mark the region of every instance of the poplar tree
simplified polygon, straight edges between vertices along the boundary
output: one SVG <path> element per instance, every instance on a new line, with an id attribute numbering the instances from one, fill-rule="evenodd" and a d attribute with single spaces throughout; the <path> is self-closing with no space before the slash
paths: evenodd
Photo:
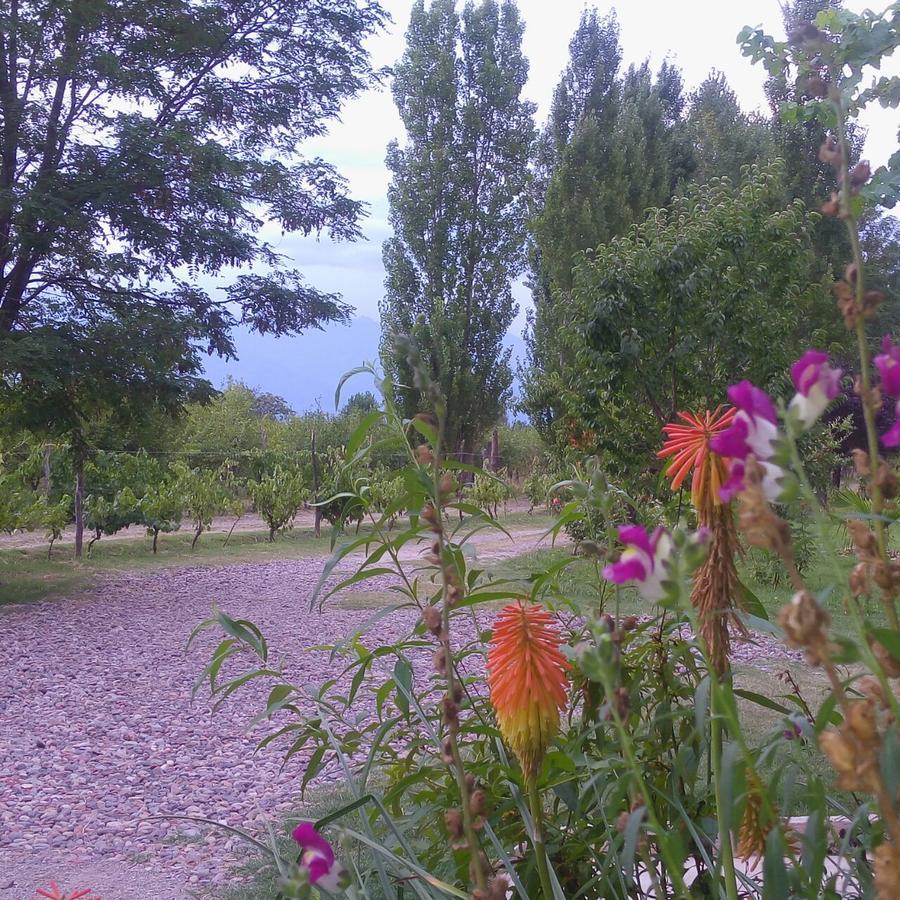
<path id="1" fill-rule="evenodd" d="M 388 194 L 393 235 L 382 247 L 387 276 L 381 310 L 384 367 L 394 381 L 397 400 L 410 416 L 420 409 L 420 401 L 405 357 L 394 348 L 392 335 L 413 335 L 424 360 L 448 400 L 448 443 L 457 452 L 472 452 L 487 428 L 494 424 L 508 403 L 512 381 L 509 351 L 502 342 L 517 312 L 510 285 L 523 268 L 527 186 L 533 137 L 533 105 L 521 97 L 529 69 L 521 48 L 523 24 L 512 0 L 468 2 L 459 16 L 453 0 L 416 1 L 408 24 L 406 50 L 395 71 L 393 95 L 406 131 L 405 141 L 390 144 L 386 161 L 392 176 Z"/>

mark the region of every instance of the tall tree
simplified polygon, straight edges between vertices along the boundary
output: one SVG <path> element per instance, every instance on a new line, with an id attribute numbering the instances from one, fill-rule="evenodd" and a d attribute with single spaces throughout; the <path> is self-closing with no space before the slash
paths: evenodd
<path id="1" fill-rule="evenodd" d="M 163 309 L 187 322 L 211 350 L 231 354 L 230 330 L 238 321 L 262 332 L 290 333 L 347 314 L 339 298 L 307 286 L 298 272 L 282 268 L 277 252 L 257 234 L 264 220 L 274 221 L 285 231 L 307 233 L 324 229 L 337 237 L 354 238 L 361 207 L 347 196 L 340 175 L 324 161 L 296 155 L 302 140 L 320 133 L 343 101 L 370 82 L 373 75 L 363 41 L 382 24 L 385 15 L 375 0 L 122 0 L 7 0 L 0 9 L 0 335 L 84 321 L 84 312 L 117 319 L 124 305 Z M 216 296 L 196 286 L 196 276 L 215 276 L 228 267 L 257 266 L 261 273 L 241 275 Z"/>
<path id="2" fill-rule="evenodd" d="M 714 177 L 729 177 L 734 185 L 740 183 L 742 167 L 770 159 L 772 151 L 769 123 L 763 119 L 746 115 L 741 109 L 736 95 L 721 72 L 713 71 L 690 96 L 686 124 L 694 160 L 693 180 L 703 185 Z"/>
<path id="3" fill-rule="evenodd" d="M 393 92 L 406 132 L 406 143 L 391 143 L 386 160 L 393 177 L 388 194 L 393 237 L 384 243 L 383 256 L 387 273 L 381 315 L 384 336 L 383 359 L 404 409 L 412 415 L 420 404 L 405 357 L 392 348 L 391 334 L 412 334 L 447 399 L 449 440 L 456 451 L 472 451 L 487 427 L 495 422 L 507 403 L 513 375 L 502 341 L 517 311 L 510 282 L 521 272 L 524 260 L 525 194 L 533 135 L 533 105 L 521 98 L 529 67 L 521 51 L 523 25 L 513 0 L 469 2 L 459 17 L 453 0 L 416 1 L 412 10 L 405 52 L 396 69 Z"/>
<path id="4" fill-rule="evenodd" d="M 673 200 L 668 210 L 652 210 L 643 223 L 580 259 L 563 335 L 573 351 L 573 364 L 555 376 L 555 387 L 563 412 L 557 424 L 558 438 L 597 452 L 608 452 L 610 466 L 640 475 L 659 440 L 660 428 L 682 409 L 712 408 L 723 401 L 728 384 L 745 377 L 768 387 L 809 344 L 839 349 L 847 331 L 835 320 L 831 295 L 819 276 L 810 238 L 816 219 L 799 200 L 784 208 L 784 166 L 780 162 L 763 169 L 752 167 L 739 187 L 716 180 Z"/>
<path id="5" fill-rule="evenodd" d="M 654 78 L 648 63 L 630 67 L 621 77 L 618 71 L 621 59 L 618 24 L 613 16 L 601 19 L 595 11 L 585 11 L 570 44 L 570 61 L 558 85 L 547 125 L 542 135 L 529 248 L 530 284 L 535 308 L 528 331 L 531 368 L 523 374 L 526 410 L 539 427 L 548 428 L 559 410 L 554 375 L 572 363 L 561 329 L 571 297 L 574 263 L 580 254 L 622 234 L 651 207 L 664 206 L 691 172 L 694 165 L 682 121 L 685 102 L 680 71 L 665 61 Z"/>

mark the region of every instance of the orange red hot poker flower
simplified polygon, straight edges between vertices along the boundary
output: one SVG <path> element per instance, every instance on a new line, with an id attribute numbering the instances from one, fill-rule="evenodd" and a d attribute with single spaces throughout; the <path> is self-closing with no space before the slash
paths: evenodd
<path id="1" fill-rule="evenodd" d="M 504 740 L 516 754 L 527 777 L 536 775 L 548 745 L 558 731 L 560 710 L 565 708 L 568 682 L 566 673 L 569 665 L 560 649 L 562 643 L 559 632 L 547 611 L 539 605 L 519 603 L 505 606 L 495 622 L 488 657 L 488 678 L 491 699 Z"/>
<path id="2" fill-rule="evenodd" d="M 697 414 L 689 412 L 679 412 L 678 416 L 682 422 L 668 424 L 662 428 L 668 439 L 656 456 L 662 458 L 673 457 L 664 474 L 672 479 L 671 486 L 673 490 L 679 489 L 687 476 L 693 470 L 692 483 L 692 503 L 698 511 L 709 505 L 718 505 L 721 501 L 719 497 L 719 489 L 728 478 L 725 464 L 721 457 L 711 453 L 709 446 L 710 439 L 730 427 L 736 414 L 735 408 L 719 406 L 714 411 Z"/>

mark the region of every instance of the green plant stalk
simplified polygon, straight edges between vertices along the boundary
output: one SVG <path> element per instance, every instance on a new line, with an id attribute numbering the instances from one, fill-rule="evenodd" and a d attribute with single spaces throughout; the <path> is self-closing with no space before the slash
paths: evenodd
<path id="1" fill-rule="evenodd" d="M 673 858 L 669 848 L 669 844 L 655 811 L 650 792 L 643 777 L 643 773 L 635 755 L 631 739 L 617 710 L 614 703 L 610 703 L 610 709 L 626 762 L 639 788 L 647 815 L 647 820 L 653 828 L 658 842 L 663 860 L 670 871 L 670 876 L 678 897 L 690 897 L 684 878 L 683 865 Z M 613 696 L 614 686 L 609 679 L 604 678 L 603 685 L 608 698 Z"/>
<path id="2" fill-rule="evenodd" d="M 442 626 L 441 644 L 446 662 L 447 697 L 453 698 L 455 683 L 455 671 L 452 661 L 452 649 L 449 637 L 450 613 L 450 586 L 446 571 L 444 546 L 445 536 L 441 511 L 440 483 L 441 477 L 441 440 L 443 432 L 443 416 L 439 420 L 438 436 L 433 451 L 433 479 L 434 491 L 433 502 L 435 513 L 435 533 L 441 548 L 440 564 L 442 584 L 442 602 L 441 606 Z M 471 859 L 471 867 L 478 890 L 486 894 L 488 889 L 487 879 L 481 860 L 481 847 L 474 824 L 468 787 L 466 783 L 465 770 L 455 729 L 448 726 L 447 735 L 453 761 L 453 768 L 460 796 L 463 828 Z"/>
<path id="3" fill-rule="evenodd" d="M 711 693 L 710 740 L 710 764 L 713 781 L 716 806 L 720 850 L 719 857 L 723 870 L 727 900 L 738 900 L 737 879 L 734 862 L 734 850 L 730 830 L 724 826 L 722 816 L 721 763 L 723 740 L 722 724 L 717 712 L 714 693 Z"/>
<path id="4" fill-rule="evenodd" d="M 835 552 L 828 554 L 835 584 L 841 583 L 844 577 L 837 564 L 838 553 L 828 535 L 828 519 L 810 483 L 797 448 L 797 439 L 789 417 L 786 421 L 787 442 L 794 471 L 800 484 L 802 493 L 809 504 L 815 518 L 820 540 L 824 546 L 831 546 Z M 845 603 L 846 608 L 856 627 L 860 640 L 859 651 L 865 663 L 878 679 L 895 716 L 900 718 L 900 702 L 888 682 L 882 666 L 873 653 L 866 638 L 865 620 L 856 603 Z M 793 571 L 787 560 L 782 560 L 796 589 L 806 589 L 802 577 L 794 566 Z M 833 685 L 841 685 L 829 660 L 825 671 Z M 835 693 L 839 700 L 843 698 L 843 688 L 838 688 Z"/>
<path id="5" fill-rule="evenodd" d="M 857 314 L 855 324 L 855 330 L 860 361 L 861 395 L 869 452 L 870 472 L 868 485 L 872 500 L 876 536 L 879 553 L 885 565 L 889 565 L 884 523 L 880 517 L 883 510 L 883 496 L 876 477 L 879 464 L 879 447 L 875 413 L 869 402 L 871 387 L 871 360 L 866 331 L 865 317 L 862 313 L 865 293 L 864 262 L 859 239 L 858 225 L 850 206 L 849 146 L 847 139 L 844 112 L 840 102 L 834 102 L 838 125 L 837 133 L 841 156 L 840 171 L 841 190 L 840 211 L 846 225 L 856 272 L 855 286 Z M 894 630 L 900 630 L 900 623 L 893 598 L 882 592 L 880 598 L 890 625 Z"/>
<path id="6" fill-rule="evenodd" d="M 538 779 L 536 773 L 526 777 L 527 792 L 533 827 L 533 842 L 542 892 L 544 900 L 550 900 L 554 897 L 550 876 L 546 849 L 543 834 L 543 805 L 538 785 Z"/>

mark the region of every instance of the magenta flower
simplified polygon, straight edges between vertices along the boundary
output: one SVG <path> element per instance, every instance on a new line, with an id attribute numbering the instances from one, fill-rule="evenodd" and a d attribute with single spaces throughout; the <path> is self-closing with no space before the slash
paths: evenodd
<path id="1" fill-rule="evenodd" d="M 886 394 L 893 397 L 900 397 L 900 345 L 894 345 L 891 336 L 884 336 L 882 344 L 882 354 L 876 356 L 874 361 L 880 375 L 882 391 Z"/>
<path id="2" fill-rule="evenodd" d="M 619 539 L 626 547 L 618 562 L 605 567 L 602 574 L 605 579 L 617 584 L 634 582 L 640 594 L 646 599 L 654 601 L 660 599 L 664 594 L 662 582 L 666 575 L 672 550 L 672 543 L 668 532 L 661 528 L 656 528 L 650 535 L 643 526 L 632 525 L 619 527 Z"/>
<path id="3" fill-rule="evenodd" d="M 796 412 L 805 430 L 810 428 L 822 414 L 830 402 L 840 394 L 840 381 L 842 370 L 831 367 L 826 353 L 814 350 L 808 350 L 791 366 L 791 376 L 797 392 L 789 405 Z"/>
<path id="4" fill-rule="evenodd" d="M 776 499 L 780 492 L 778 481 L 784 473 L 782 469 L 769 461 L 774 454 L 778 433 L 776 412 L 772 400 L 764 391 L 745 380 L 728 388 L 729 399 L 738 410 L 731 427 L 710 439 L 709 449 L 730 461 L 729 478 L 720 490 L 720 497 L 725 503 L 745 488 L 744 476 L 746 460 L 752 456 L 760 463 L 765 471 L 763 489 L 769 499 Z"/>
<path id="5" fill-rule="evenodd" d="M 890 448 L 895 448 L 900 447 L 900 400 L 895 405 L 895 421 L 892 427 L 882 435 L 881 440 L 884 446 Z"/>
<path id="6" fill-rule="evenodd" d="M 344 878 L 344 870 L 336 858 L 331 846 L 309 822 L 302 822 L 292 831 L 292 838 L 300 846 L 299 864 L 308 870 L 308 877 L 310 885 L 317 885 L 330 892 L 337 891 L 342 885 Z"/>

